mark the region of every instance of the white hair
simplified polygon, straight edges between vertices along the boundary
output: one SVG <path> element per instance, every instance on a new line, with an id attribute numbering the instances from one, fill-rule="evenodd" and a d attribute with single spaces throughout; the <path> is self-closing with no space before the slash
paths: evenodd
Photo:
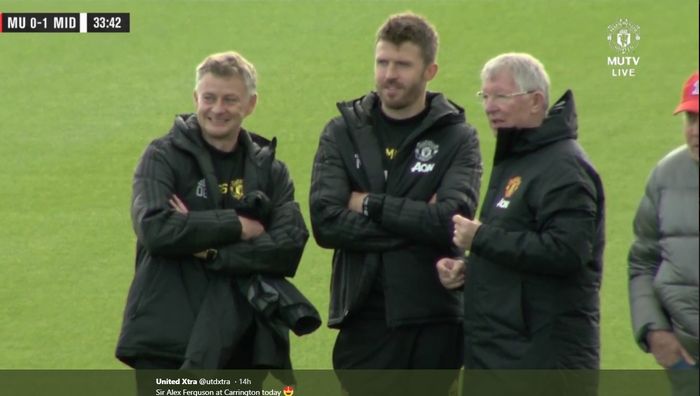
<path id="1" fill-rule="evenodd" d="M 546 109 L 548 107 L 549 99 L 549 77 L 542 63 L 537 59 L 531 55 L 526 53 L 504 53 L 489 60 L 483 67 L 481 73 L 481 79 L 483 83 L 492 78 L 497 74 L 503 71 L 507 71 L 513 78 L 521 91 L 525 92 L 534 91 L 541 91 L 544 95 Z"/>

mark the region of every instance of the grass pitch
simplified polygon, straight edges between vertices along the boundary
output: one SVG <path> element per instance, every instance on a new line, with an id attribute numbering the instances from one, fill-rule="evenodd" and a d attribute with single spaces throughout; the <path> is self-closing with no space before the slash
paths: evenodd
<path id="1" fill-rule="evenodd" d="M 131 12 L 131 32 L 127 34 L 0 34 L 0 134 L 1 182 L 0 207 L 0 341 L 0 369 L 35 368 L 123 368 L 113 356 L 127 290 L 133 274 L 134 237 L 129 218 L 131 176 L 137 160 L 148 142 L 169 130 L 174 114 L 191 111 L 195 64 L 211 53 L 235 48 L 258 67 L 260 100 L 257 110 L 247 121 L 246 128 L 280 139 L 278 157 L 288 164 L 308 223 L 308 195 L 311 164 L 322 126 L 337 113 L 334 102 L 360 96 L 372 89 L 374 33 L 388 15 L 409 9 L 427 16 L 440 32 L 439 74 L 430 87 L 466 107 L 468 119 L 479 129 L 485 168 L 484 185 L 488 182 L 494 141 L 475 93 L 479 88 L 478 72 L 486 59 L 506 51 L 530 52 L 544 62 L 551 77 L 553 100 L 570 87 L 577 100 L 581 141 L 602 175 L 607 195 L 607 243 L 602 300 L 602 368 L 656 368 L 652 358 L 640 352 L 632 340 L 627 298 L 626 257 L 632 236 L 631 223 L 648 174 L 658 159 L 683 142 L 680 117 L 671 117 L 682 83 L 698 65 L 698 2 L 681 0 L 668 4 L 652 0 L 530 1 L 277 1 L 7 1 L 0 5 L 0 12 Z M 331 253 L 310 241 L 294 283 L 326 314 Z M 639 46 L 631 55 L 640 58 L 633 77 L 614 77 L 606 57 L 619 55 L 606 41 L 608 26 L 625 17 L 642 29 Z M 292 357 L 295 368 L 330 368 L 334 332 L 324 327 L 310 336 L 292 339 Z"/>

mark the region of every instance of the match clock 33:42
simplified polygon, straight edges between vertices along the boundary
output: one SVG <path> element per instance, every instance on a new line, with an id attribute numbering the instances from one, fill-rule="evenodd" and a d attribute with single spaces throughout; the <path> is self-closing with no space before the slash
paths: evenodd
<path id="1" fill-rule="evenodd" d="M 129 13 L 118 13 L 120 14 L 112 13 L 88 13 L 88 32 L 129 32 L 130 27 Z"/>

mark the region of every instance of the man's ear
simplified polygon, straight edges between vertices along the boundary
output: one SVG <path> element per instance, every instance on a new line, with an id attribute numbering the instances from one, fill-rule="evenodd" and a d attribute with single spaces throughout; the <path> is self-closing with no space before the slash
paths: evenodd
<path id="1" fill-rule="evenodd" d="M 435 63 L 431 63 L 433 64 L 428 65 L 425 70 L 424 73 L 424 79 L 427 81 L 431 81 L 436 75 L 438 71 L 438 65 Z"/>
<path id="2" fill-rule="evenodd" d="M 536 91 L 531 94 L 532 100 L 531 113 L 535 114 L 536 113 L 546 113 L 547 109 L 546 107 L 547 105 L 545 98 L 544 93 L 540 91 Z"/>
<path id="3" fill-rule="evenodd" d="M 246 116 L 252 114 L 257 104 L 258 96 L 259 95 L 256 94 L 252 95 L 249 101 L 247 110 L 246 111 Z"/>

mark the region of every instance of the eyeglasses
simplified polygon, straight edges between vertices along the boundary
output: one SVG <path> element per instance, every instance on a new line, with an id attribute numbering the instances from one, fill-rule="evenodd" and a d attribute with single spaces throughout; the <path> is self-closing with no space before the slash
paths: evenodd
<path id="1" fill-rule="evenodd" d="M 476 95 L 484 104 L 489 98 L 498 103 L 502 103 L 505 102 L 514 97 L 535 93 L 535 90 L 531 90 L 529 91 L 525 91 L 508 94 L 495 94 L 491 95 L 487 94 L 482 91 L 477 91 Z"/>

